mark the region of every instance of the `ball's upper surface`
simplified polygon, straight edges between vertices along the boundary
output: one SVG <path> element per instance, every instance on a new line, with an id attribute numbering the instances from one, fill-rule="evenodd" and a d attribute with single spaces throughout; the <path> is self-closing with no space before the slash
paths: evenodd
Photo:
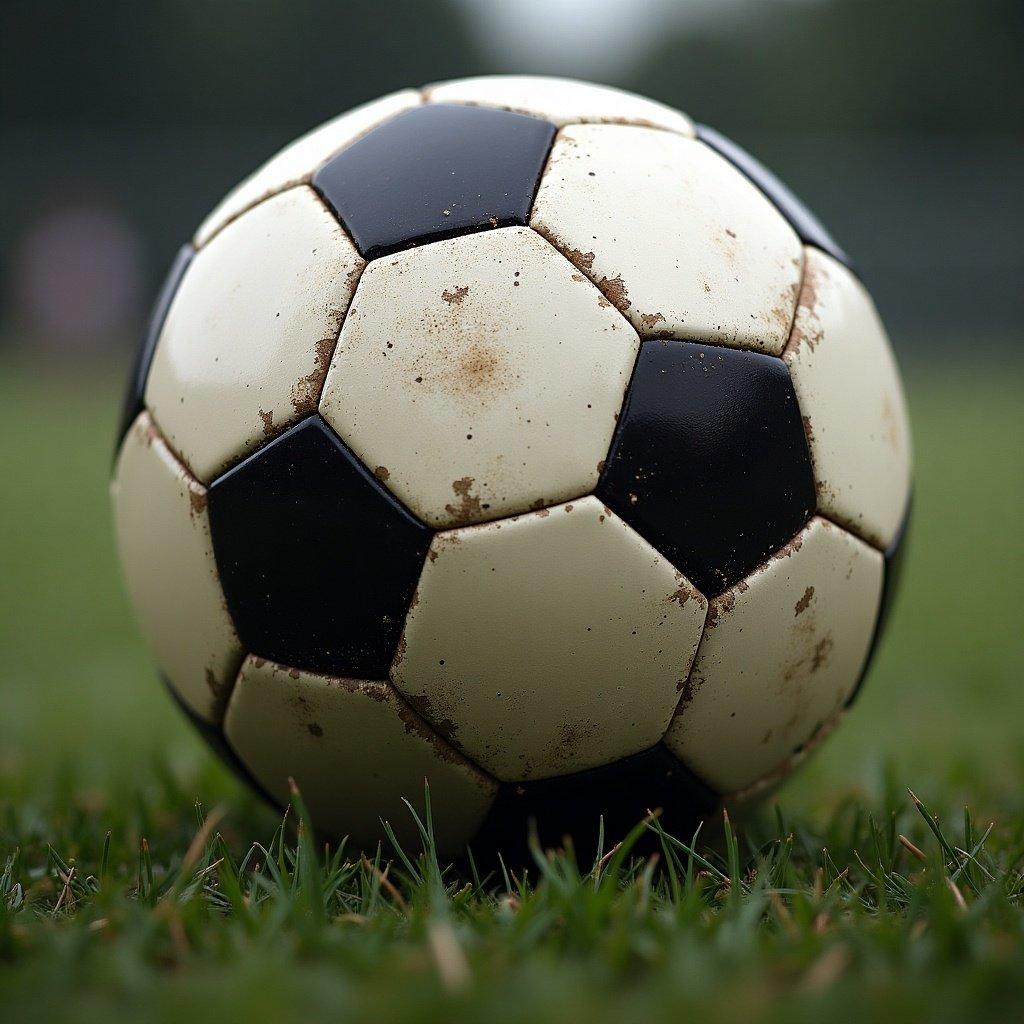
<path id="1" fill-rule="evenodd" d="M 755 795 L 786 775 L 835 724 L 856 691 L 878 632 L 910 496 L 910 438 L 898 371 L 871 299 L 823 228 L 777 180 L 734 144 L 667 107 L 617 90 L 556 79 L 483 77 L 394 94 L 345 114 L 291 144 L 232 192 L 200 227 L 173 266 L 131 376 L 112 488 L 121 559 L 138 619 L 171 690 L 196 724 L 253 783 L 282 803 L 294 776 L 318 826 L 372 845 L 385 817 L 407 838 L 412 826 L 399 798 L 421 803 L 426 778 L 441 848 L 517 842 L 531 816 L 548 842 L 568 831 L 591 843 L 601 814 L 610 833 L 660 806 L 670 827 L 688 828 L 724 799 Z"/>

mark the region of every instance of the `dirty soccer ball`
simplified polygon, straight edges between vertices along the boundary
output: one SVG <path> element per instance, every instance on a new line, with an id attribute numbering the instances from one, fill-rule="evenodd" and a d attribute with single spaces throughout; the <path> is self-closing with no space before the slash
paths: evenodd
<path id="1" fill-rule="evenodd" d="M 884 617 L 910 497 L 910 437 L 898 370 L 871 300 L 842 251 L 786 188 L 735 144 L 664 105 L 604 87 L 550 78 L 467 79 L 388 96 L 344 114 L 288 146 L 226 197 L 177 256 L 131 376 L 112 486 L 120 553 L 135 612 L 170 691 L 201 732 L 250 783 L 281 804 L 293 776 L 319 829 L 366 848 L 382 838 L 381 818 L 415 846 L 415 823 L 400 798 L 422 809 L 427 779 L 434 830 L 443 854 L 521 846 L 532 820 L 547 845 L 571 834 L 582 857 L 593 849 L 602 815 L 607 844 L 656 807 L 666 828 L 684 835 L 725 801 L 750 801 L 780 782 L 834 728 L 855 696 Z"/>

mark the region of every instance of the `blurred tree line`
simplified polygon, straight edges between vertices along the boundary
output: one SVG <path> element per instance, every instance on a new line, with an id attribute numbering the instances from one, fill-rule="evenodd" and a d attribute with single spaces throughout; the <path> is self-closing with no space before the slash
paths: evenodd
<path id="1" fill-rule="evenodd" d="M 920 325 L 957 323 L 982 308 L 1000 330 L 1024 321 L 1024 257 L 1005 227 L 1024 218 L 1024 0 L 748 0 L 694 21 L 669 17 L 648 52 L 636 53 L 613 83 L 654 96 L 736 136 L 801 191 L 859 259 L 867 279 L 906 321 Z M 0 276 L 0 322 L 10 311 L 25 238 L 39 218 L 71 195 L 99 200 L 125 218 L 137 236 L 142 294 L 153 284 L 174 249 L 223 192 L 294 135 L 361 101 L 396 88 L 469 74 L 516 71 L 524 57 L 513 41 L 488 36 L 456 0 L 96 0 L 0 0 Z M 44 275 L 35 291 L 64 289 Z M 601 80 L 605 70 L 595 65 L 587 76 Z"/>
<path id="2" fill-rule="evenodd" d="M 355 103 L 403 85 L 492 70 L 515 70 L 515 55 L 502 61 L 500 39 L 482 49 L 454 0 L 383 0 L 354 3 L 320 0 L 111 0 L 93 3 L 5 0 L 0 13 L 0 97 L 4 121 L 50 123 L 203 125 L 278 124 L 287 127 L 313 124 Z M 754 0 L 697 26 L 665 30 L 651 52 L 638 55 L 620 84 L 699 112 L 700 118 L 721 125 L 756 125 L 759 129 L 895 130 L 1021 133 L 1024 128 L 1024 3 L 1017 0 Z"/>
<path id="3" fill-rule="evenodd" d="M 666 37 L 640 64 L 632 83 L 639 91 L 677 97 L 699 97 L 700 119 L 729 129 L 741 127 L 783 131 L 1008 133 L 1020 136 L 1024 128 L 1024 3 L 1020 0 L 833 0 L 814 4 L 802 0 L 781 0 L 775 3 L 754 3 L 741 13 L 700 32 Z"/>
<path id="4" fill-rule="evenodd" d="M 312 126 L 359 102 L 400 87 L 481 70 L 482 62 L 458 6 L 451 0 L 374 0 L 356 3 L 333 0 L 103 0 L 91 3 L 45 0 L 4 0 L 0 22 L 4 53 L 0 76 L 5 118 L 38 123 L 62 123 L 221 126 L 267 124 L 295 127 Z"/>

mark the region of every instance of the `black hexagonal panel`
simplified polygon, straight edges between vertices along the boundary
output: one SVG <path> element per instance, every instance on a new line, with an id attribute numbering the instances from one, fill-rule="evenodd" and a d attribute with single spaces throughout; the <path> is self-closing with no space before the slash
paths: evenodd
<path id="1" fill-rule="evenodd" d="M 191 245 L 187 244 L 178 251 L 156 299 L 145 334 L 136 352 L 126 386 L 115 446 L 115 456 L 131 425 L 144 408 L 144 396 L 146 384 L 156 345 L 172 300 L 195 253 Z"/>
<path id="2" fill-rule="evenodd" d="M 414 519 L 367 471 L 319 416 L 311 416 L 295 426 L 216 480 L 209 489 L 208 501 L 214 551 L 227 604 L 244 647 L 252 653 L 283 664 L 328 675 L 385 679 L 431 538 L 431 531 Z"/>
<path id="3" fill-rule="evenodd" d="M 714 129 L 703 125 L 696 125 L 698 138 L 712 148 L 732 164 L 761 190 L 787 220 L 803 242 L 821 249 L 849 268 L 853 269 L 850 258 L 837 244 L 818 219 L 786 185 L 743 148 Z"/>
<path id="4" fill-rule="evenodd" d="M 471 847 L 474 857 L 490 868 L 499 851 L 506 865 L 525 863 L 528 859 L 528 835 L 534 829 L 543 848 L 561 847 L 564 837 L 570 836 L 581 864 L 590 864 L 597 850 L 600 821 L 603 817 L 605 852 L 621 839 L 651 810 L 661 809 L 660 822 L 672 835 L 688 839 L 701 821 L 715 813 L 719 803 L 718 795 L 690 772 L 661 744 L 637 754 L 591 770 L 532 782 L 502 784 L 492 807 Z M 650 849 L 657 843 L 649 833 L 636 849 L 639 853 Z"/>
<path id="5" fill-rule="evenodd" d="M 787 367 L 780 358 L 750 351 L 679 341 L 650 340 L 643 343 L 597 495 L 685 574 L 707 596 L 714 596 L 737 582 L 785 543 L 805 524 L 815 507 L 815 485 L 802 420 Z"/>
<path id="6" fill-rule="evenodd" d="M 500 110 L 457 105 L 427 104 L 406 112 L 381 125 L 331 159 L 314 175 L 313 184 L 339 217 L 363 256 L 370 259 L 416 245 L 486 228 L 526 223 L 541 173 L 556 130 L 554 125 L 540 119 Z"/>

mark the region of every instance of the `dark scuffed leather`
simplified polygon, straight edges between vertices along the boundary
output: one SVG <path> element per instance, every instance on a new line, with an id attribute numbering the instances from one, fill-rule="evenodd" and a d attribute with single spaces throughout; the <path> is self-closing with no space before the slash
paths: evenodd
<path id="1" fill-rule="evenodd" d="M 292 667 L 328 675 L 385 680 L 433 533 L 409 514 L 367 471 L 318 415 L 296 425 L 219 478 L 210 487 L 208 501 L 213 546 L 227 605 L 244 647 L 253 654 Z"/>
<path id="2" fill-rule="evenodd" d="M 499 852 L 506 866 L 529 864 L 529 836 L 535 834 L 542 849 L 561 848 L 566 837 L 570 838 L 580 863 L 588 866 L 597 854 L 599 833 L 603 821 L 604 853 L 618 842 L 651 811 L 660 811 L 659 822 L 671 835 L 688 840 L 701 822 L 717 812 L 719 796 L 681 764 L 669 750 L 660 744 L 645 751 L 593 769 L 537 781 L 501 784 L 496 800 L 470 847 L 475 861 L 489 869 L 493 867 Z M 635 848 L 635 852 L 650 852 L 657 848 L 657 838 L 648 831 Z"/>
<path id="3" fill-rule="evenodd" d="M 632 526 L 709 598 L 734 585 L 795 535 L 814 511 L 816 499 L 813 475 L 803 424 L 788 369 L 780 358 L 750 351 L 679 341 L 650 340 L 643 344 L 606 466 L 595 493 L 617 514 Z"/>
<path id="4" fill-rule="evenodd" d="M 414 246 L 466 233 L 496 227 L 526 224 L 556 126 L 540 119 L 501 110 L 459 105 L 429 104 L 408 111 L 379 126 L 332 158 L 314 175 L 312 184 L 340 219 L 362 255 L 368 260 Z"/>

